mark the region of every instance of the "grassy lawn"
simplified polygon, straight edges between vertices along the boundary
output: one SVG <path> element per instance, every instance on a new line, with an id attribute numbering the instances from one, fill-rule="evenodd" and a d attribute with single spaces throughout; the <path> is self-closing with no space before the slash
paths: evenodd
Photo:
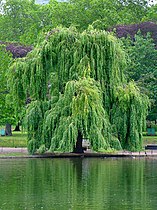
<path id="1" fill-rule="evenodd" d="M 27 133 L 25 132 L 13 132 L 13 135 L 11 136 L 0 136 L 0 147 L 27 147 Z"/>
<path id="2" fill-rule="evenodd" d="M 27 133 L 25 132 L 13 132 L 13 135 L 11 136 L 0 136 L 0 147 L 27 147 Z M 148 144 L 157 144 L 157 136 L 143 136 L 143 144 L 144 146 Z"/>
<path id="3" fill-rule="evenodd" d="M 148 144 L 157 144 L 157 136 L 143 136 L 143 144 L 144 146 Z"/>
<path id="4" fill-rule="evenodd" d="M 0 157 L 19 157 L 26 156 L 26 154 L 13 152 L 11 153 L 0 153 Z"/>

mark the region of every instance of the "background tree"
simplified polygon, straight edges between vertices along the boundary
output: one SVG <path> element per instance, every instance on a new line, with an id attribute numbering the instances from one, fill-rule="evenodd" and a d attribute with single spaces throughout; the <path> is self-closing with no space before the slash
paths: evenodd
<path id="1" fill-rule="evenodd" d="M 126 25 L 135 23 L 139 23 L 141 22 L 143 17 L 147 14 L 148 9 L 149 1 L 145 0 L 118 0 L 119 3 L 120 1 L 122 8 L 122 10 L 120 12 L 121 22 L 117 23 L 118 24 L 126 24 Z"/>
<path id="2" fill-rule="evenodd" d="M 51 22 L 49 23 L 47 12 L 47 10 L 45 10 L 45 7 L 37 4 L 36 5 L 34 0 L 6 0 L 4 4 L 3 5 L 3 12 L 0 16 L 0 40 L 3 41 L 12 41 L 21 43 L 29 45 L 34 43 L 35 42 L 40 31 L 47 25 L 51 25 Z"/>
<path id="3" fill-rule="evenodd" d="M 37 42 L 38 34 L 44 31 L 48 31 L 60 25 L 67 27 L 73 25 L 77 27 L 81 31 L 85 29 L 90 25 L 94 24 L 93 26 L 96 28 L 107 29 L 118 24 L 123 24 L 138 23 L 144 19 L 149 9 L 147 1 L 143 0 L 131 0 L 133 1 L 125 0 L 115 0 L 111 1 L 107 0 L 99 0 L 95 1 L 91 0 L 88 1 L 84 0 L 73 0 L 64 2 L 60 2 L 56 0 L 51 0 L 49 4 L 43 5 L 36 4 L 34 0 L 7 0 L 0 6 L 3 11 L 0 16 L 0 41 L 14 41 L 29 45 Z"/>
<path id="4" fill-rule="evenodd" d="M 138 24 L 124 25 L 118 25 L 114 27 L 111 28 L 110 31 L 115 31 L 117 37 L 120 38 L 125 37 L 126 39 L 129 35 L 133 41 L 136 38 L 134 38 L 137 33 L 138 33 L 139 29 L 141 33 L 145 38 L 147 35 L 147 33 L 149 33 L 155 44 L 155 48 L 157 45 L 157 24 L 152 22 L 142 22 Z"/>
<path id="5" fill-rule="evenodd" d="M 142 21 L 149 21 L 156 22 L 157 20 L 157 12 L 156 14 L 157 8 L 157 4 L 153 4 L 155 5 L 151 5 L 151 7 L 149 7 L 147 12 L 143 18 Z"/>
<path id="6" fill-rule="evenodd" d="M 156 49 L 157 45 L 157 27 L 156 23 L 150 22 L 143 22 L 143 23 L 127 25 L 119 25 L 115 27 L 115 32 L 117 37 L 122 38 L 124 45 L 130 59 L 130 61 L 127 68 L 126 73 L 127 74 L 129 79 L 133 79 L 143 92 L 149 96 L 151 100 L 151 105 L 147 119 L 151 120 L 156 121 L 157 117 L 156 94 L 156 83 L 157 78 L 156 75 L 156 69 L 157 65 L 156 60 L 157 53 Z"/>
<path id="7" fill-rule="evenodd" d="M 11 124 L 16 125 L 15 131 L 19 130 L 19 123 L 21 120 L 23 116 L 26 104 L 26 99 L 22 98 L 21 99 L 18 104 L 19 105 L 20 103 L 20 107 L 16 106 L 17 102 L 16 100 L 15 102 L 13 97 L 12 97 L 8 88 L 8 78 L 9 78 L 8 74 L 8 70 L 13 58 L 22 57 L 26 56 L 26 54 L 33 48 L 29 47 L 26 47 L 11 43 L 4 42 L 0 42 L 0 81 L 1 85 L 0 90 L 0 126 L 5 126 L 5 124 L 7 124 L 6 129 L 6 131 L 10 131 L 8 135 L 11 135 Z M 14 85 L 18 81 L 13 81 Z M 14 75 L 10 75 L 11 78 Z M 14 72 L 11 73 L 14 74 Z"/>
<path id="8" fill-rule="evenodd" d="M 131 0 L 133 1 L 125 0 L 111 0 L 113 1 L 105 0 L 99 0 L 95 1 L 91 0 L 85 1 L 87 0 L 72 0 L 64 2 L 58 2 L 55 0 L 51 0 L 49 4 L 50 9 L 52 16 L 52 21 L 57 27 L 57 25 L 61 25 L 65 27 L 68 27 L 72 25 L 76 26 L 79 30 L 83 30 L 93 23 L 101 22 L 101 29 L 106 29 L 116 25 L 121 24 L 139 23 L 146 14 L 147 12 L 148 6 L 148 2 L 144 0 Z M 93 25 L 97 26 L 96 24 Z M 99 26 L 100 28 L 100 23 Z"/>
<path id="9" fill-rule="evenodd" d="M 125 44 L 125 48 L 128 53 L 128 54 L 130 61 L 129 61 L 127 66 L 126 73 L 128 76 L 128 78 L 134 80 L 136 83 L 140 88 L 142 92 L 148 95 L 151 100 L 151 107 L 149 111 L 149 115 L 148 115 L 147 119 L 155 121 L 157 116 L 157 64 L 157 51 L 155 47 L 154 40 L 152 39 L 150 34 L 145 35 L 147 36 L 142 36 L 141 32 L 140 31 L 134 36 L 134 40 L 128 37 L 127 39 L 123 39 L 123 43 Z"/>
<path id="10" fill-rule="evenodd" d="M 5 50 L 5 46 L 1 45 L 0 46 L 0 85 L 1 83 L 0 88 L 0 126 L 4 126 L 7 125 L 6 128 L 6 133 L 7 135 L 11 135 L 11 132 L 7 132 L 8 130 L 8 126 L 11 127 L 7 124 L 10 124 L 15 123 L 14 113 L 12 104 L 11 102 L 9 103 L 6 102 L 6 98 L 9 92 L 7 86 L 7 71 L 9 67 L 10 63 L 12 59 L 10 54 Z"/>
<path id="11" fill-rule="evenodd" d="M 150 34 L 145 35 L 147 36 L 142 36 L 141 32 L 140 31 L 134 36 L 134 40 L 132 40 L 129 36 L 127 39 L 123 39 L 123 43 L 125 44 L 125 49 L 127 50 L 129 57 L 131 60 L 127 68 L 127 72 L 129 75 L 129 77 L 135 81 L 139 81 L 141 78 L 146 77 L 150 74 L 153 74 L 157 69 L 157 50 L 155 49 L 155 45 L 153 39 L 152 39 Z"/>

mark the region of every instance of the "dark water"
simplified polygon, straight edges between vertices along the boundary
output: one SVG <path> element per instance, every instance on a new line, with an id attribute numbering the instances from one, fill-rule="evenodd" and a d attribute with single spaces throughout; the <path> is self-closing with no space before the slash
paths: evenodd
<path id="1" fill-rule="evenodd" d="M 47 210 L 126 210 L 157 210 L 157 159 L 93 159 L 76 159 L 30 159 L 8 160 L 0 160 L 0 210 L 22 210 L 26 209 L 31 210 L 35 209 L 38 210 L 42 209 Z"/>

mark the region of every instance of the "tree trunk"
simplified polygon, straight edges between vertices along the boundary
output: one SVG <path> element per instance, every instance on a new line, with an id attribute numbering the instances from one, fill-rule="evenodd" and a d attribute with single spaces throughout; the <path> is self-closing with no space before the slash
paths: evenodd
<path id="1" fill-rule="evenodd" d="M 11 124 L 7 123 L 5 129 L 5 134 L 8 136 L 12 136 Z"/>
<path id="2" fill-rule="evenodd" d="M 15 131 L 20 131 L 20 124 L 19 121 L 14 130 Z"/>
<path id="3" fill-rule="evenodd" d="M 75 153 L 84 153 L 84 151 L 82 145 L 82 137 L 83 139 L 82 134 L 79 130 L 78 132 L 78 135 L 76 144 L 73 151 Z"/>

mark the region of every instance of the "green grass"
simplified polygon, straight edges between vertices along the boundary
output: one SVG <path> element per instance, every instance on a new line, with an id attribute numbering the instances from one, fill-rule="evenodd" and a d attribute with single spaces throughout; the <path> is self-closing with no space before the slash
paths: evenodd
<path id="1" fill-rule="evenodd" d="M 148 144 L 157 144 L 157 136 L 143 136 L 143 144 L 144 146 Z"/>
<path id="2" fill-rule="evenodd" d="M 20 157 L 28 155 L 23 153 L 17 152 L 14 152 L 10 153 L 0 153 L 0 157 Z"/>
<path id="3" fill-rule="evenodd" d="M 25 132 L 13 132 L 13 135 L 11 136 L 0 136 L 0 147 L 27 147 L 27 133 Z M 147 145 L 148 144 L 157 144 L 157 136 L 143 136 L 143 146 Z"/>
<path id="4" fill-rule="evenodd" d="M 27 133 L 25 132 L 15 132 L 11 133 L 14 135 L 10 136 L 0 136 L 0 147 L 27 147 Z"/>

